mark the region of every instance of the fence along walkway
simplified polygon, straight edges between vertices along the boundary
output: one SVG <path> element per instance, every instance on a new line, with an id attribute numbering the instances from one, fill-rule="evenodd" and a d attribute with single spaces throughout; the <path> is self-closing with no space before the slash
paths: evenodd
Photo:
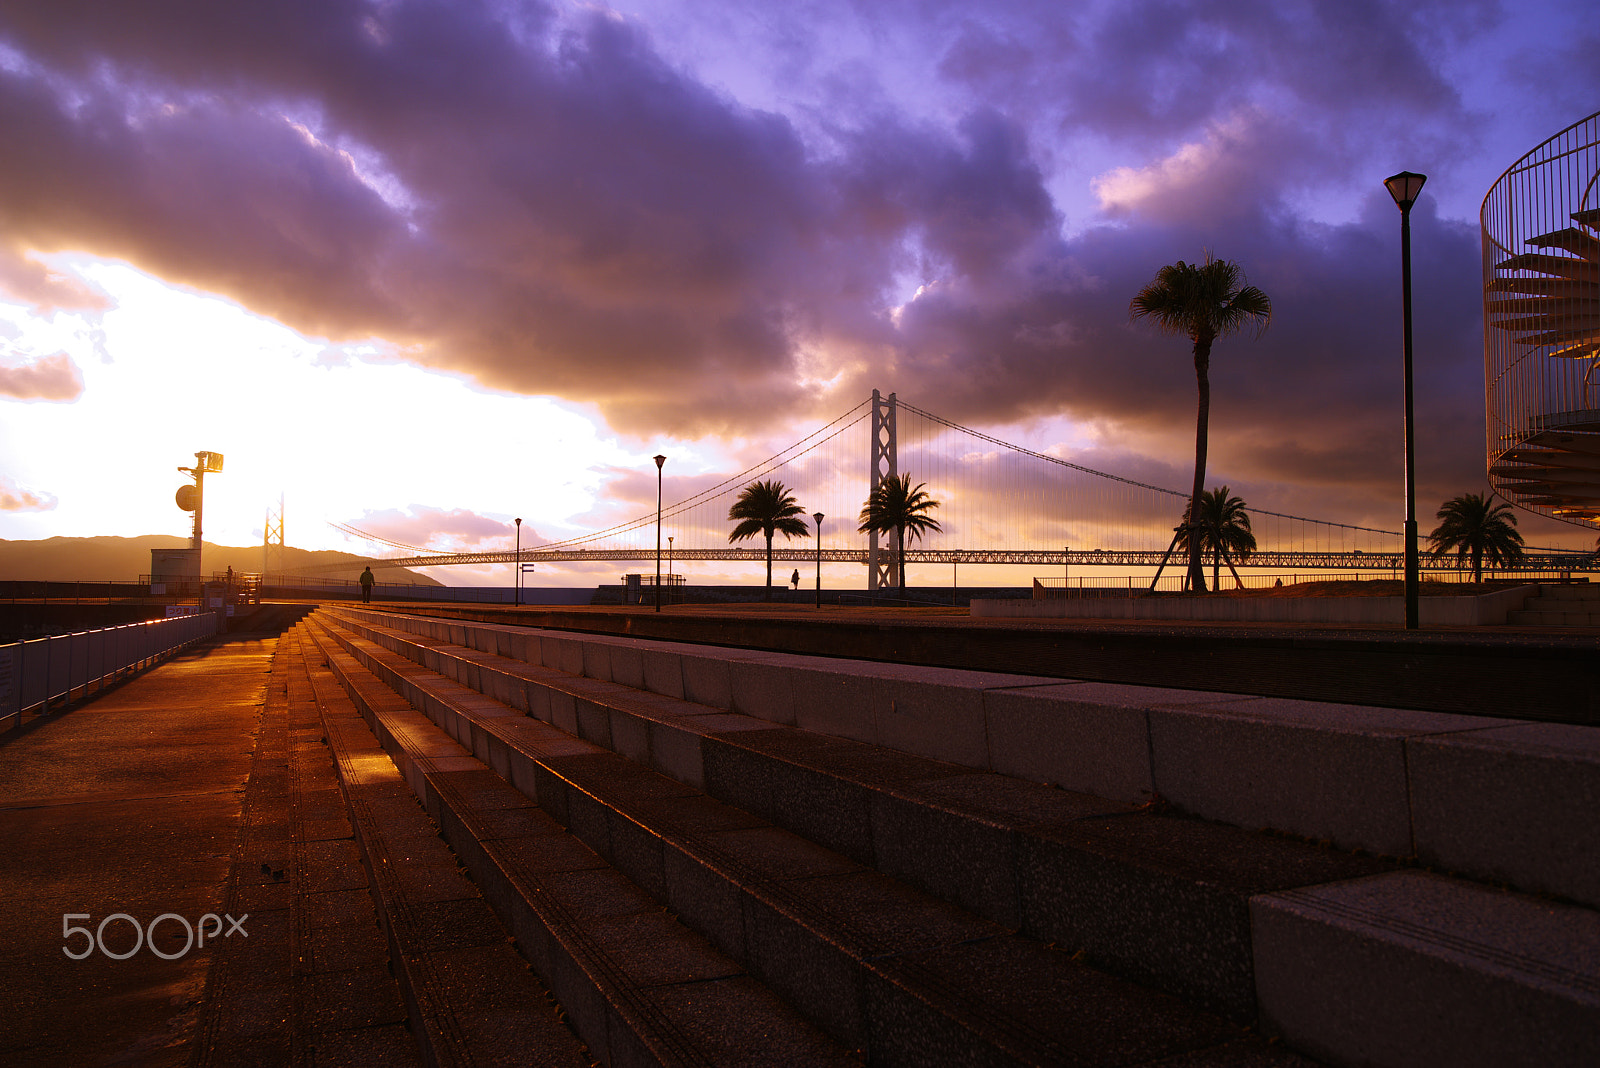
<path id="1" fill-rule="evenodd" d="M 30 712 L 47 711 L 52 704 L 87 695 L 90 688 L 103 689 L 126 673 L 139 671 L 185 645 L 213 636 L 217 629 L 217 615 L 212 612 L 197 613 L 0 645 L 0 728 Z"/>

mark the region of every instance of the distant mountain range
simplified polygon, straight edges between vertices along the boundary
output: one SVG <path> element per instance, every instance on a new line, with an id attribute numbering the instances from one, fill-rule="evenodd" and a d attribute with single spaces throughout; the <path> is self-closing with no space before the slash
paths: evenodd
<path id="1" fill-rule="evenodd" d="M 167 534 L 137 537 L 59 537 L 40 540 L 0 541 L 0 580 L 95 581 L 134 582 L 151 571 L 151 549 L 187 549 L 190 539 Z M 201 562 L 206 575 L 232 568 L 237 572 L 260 573 L 263 569 L 263 547 L 236 547 L 205 542 Z M 332 551 L 309 551 L 286 546 L 283 550 L 283 568 L 292 573 L 311 565 L 349 562 L 350 570 L 319 573 L 319 577 L 355 579 L 370 558 Z M 408 569 L 385 569 L 379 572 L 380 581 L 414 582 L 425 585 L 443 584 Z"/>

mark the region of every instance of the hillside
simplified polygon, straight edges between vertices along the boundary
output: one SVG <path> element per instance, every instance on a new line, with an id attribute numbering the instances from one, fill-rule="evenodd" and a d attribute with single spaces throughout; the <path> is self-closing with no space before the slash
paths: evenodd
<path id="1" fill-rule="evenodd" d="M 30 541 L 0 541 L 0 580 L 97 581 L 134 582 L 151 571 L 150 550 L 187 548 L 190 539 L 165 534 L 136 537 L 53 538 Z M 262 548 L 222 546 L 207 542 L 204 547 L 203 567 L 206 574 L 224 571 L 230 566 L 237 572 L 260 573 L 263 563 Z M 325 577 L 355 579 L 368 558 L 334 551 L 310 551 L 285 546 L 283 563 L 290 572 L 310 565 L 350 561 L 349 574 L 341 571 L 326 573 Z M 413 582 L 425 585 L 441 585 L 434 580 L 403 568 L 380 571 L 381 581 Z"/>

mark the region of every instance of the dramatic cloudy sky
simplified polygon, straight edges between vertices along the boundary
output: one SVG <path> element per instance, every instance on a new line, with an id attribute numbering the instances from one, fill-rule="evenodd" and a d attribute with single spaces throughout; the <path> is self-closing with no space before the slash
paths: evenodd
<path id="1" fill-rule="evenodd" d="M 524 542 L 571 535 L 599 516 L 641 510 L 652 494 L 649 455 L 668 452 L 670 477 L 702 485 L 849 409 L 875 387 L 1032 448 L 1121 459 L 1183 485 L 1193 446 L 1193 377 L 1186 344 L 1127 322 L 1127 299 L 1163 264 L 1216 252 L 1272 295 L 1276 318 L 1265 338 L 1224 340 L 1214 353 L 1211 472 L 1261 506 L 1392 528 L 1399 522 L 1398 215 L 1380 180 L 1401 168 L 1430 175 L 1413 217 L 1422 515 L 1448 495 L 1484 489 L 1478 206 L 1497 174 L 1537 143 L 1600 107 L 1600 23 L 1589 0 L 1106 2 L 827 0 L 725 4 L 622 0 L 614 5 L 512 0 L 6 0 L 0 27 L 0 538 L 187 532 L 170 496 L 195 449 L 224 451 L 229 467 L 208 484 L 208 540 L 259 543 L 264 512 L 284 494 L 292 544 L 356 548 L 329 521 L 440 549 L 509 546 L 512 516 L 525 517 Z M 1586 542 L 1593 536 L 1526 516 L 1531 541 Z"/>

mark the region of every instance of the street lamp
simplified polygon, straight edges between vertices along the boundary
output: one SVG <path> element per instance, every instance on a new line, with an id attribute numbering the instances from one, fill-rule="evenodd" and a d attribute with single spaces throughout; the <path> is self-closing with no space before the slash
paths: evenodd
<path id="1" fill-rule="evenodd" d="M 817 540 L 816 583 L 816 607 L 820 609 L 821 603 L 821 543 L 822 523 L 825 517 L 824 513 L 818 512 L 812 516 L 816 526 Z"/>
<path id="2" fill-rule="evenodd" d="M 193 467 L 177 467 L 180 472 L 190 475 L 194 481 L 193 486 L 181 486 L 176 496 L 179 507 L 194 513 L 194 519 L 191 548 L 194 555 L 196 576 L 199 581 L 199 609 L 205 611 L 205 584 L 201 567 L 201 560 L 203 544 L 203 491 L 205 474 L 222 472 L 225 458 L 220 452 L 200 451 L 195 453 L 196 462 Z"/>
<path id="3" fill-rule="evenodd" d="M 516 568 L 514 576 L 514 605 L 520 606 L 520 589 L 522 578 L 522 573 L 520 555 L 520 528 L 523 520 L 519 517 L 514 520 L 516 527 Z"/>
<path id="4" fill-rule="evenodd" d="M 1418 585 L 1418 542 L 1415 500 L 1415 465 L 1413 409 L 1413 353 L 1409 213 L 1426 180 L 1426 175 L 1403 171 L 1383 181 L 1401 213 L 1401 241 L 1405 425 L 1405 473 L 1406 517 L 1404 529 L 1405 547 L 1405 624 L 1407 630 L 1419 628 Z"/>
<path id="5" fill-rule="evenodd" d="M 668 536 L 668 572 L 669 578 L 673 573 L 673 548 L 674 536 Z"/>
<path id="6" fill-rule="evenodd" d="M 656 570 L 655 593 L 655 611 L 659 613 L 661 609 L 661 522 L 662 500 L 662 469 L 667 457 L 658 453 L 653 458 L 658 470 L 658 504 L 656 530 Z"/>

